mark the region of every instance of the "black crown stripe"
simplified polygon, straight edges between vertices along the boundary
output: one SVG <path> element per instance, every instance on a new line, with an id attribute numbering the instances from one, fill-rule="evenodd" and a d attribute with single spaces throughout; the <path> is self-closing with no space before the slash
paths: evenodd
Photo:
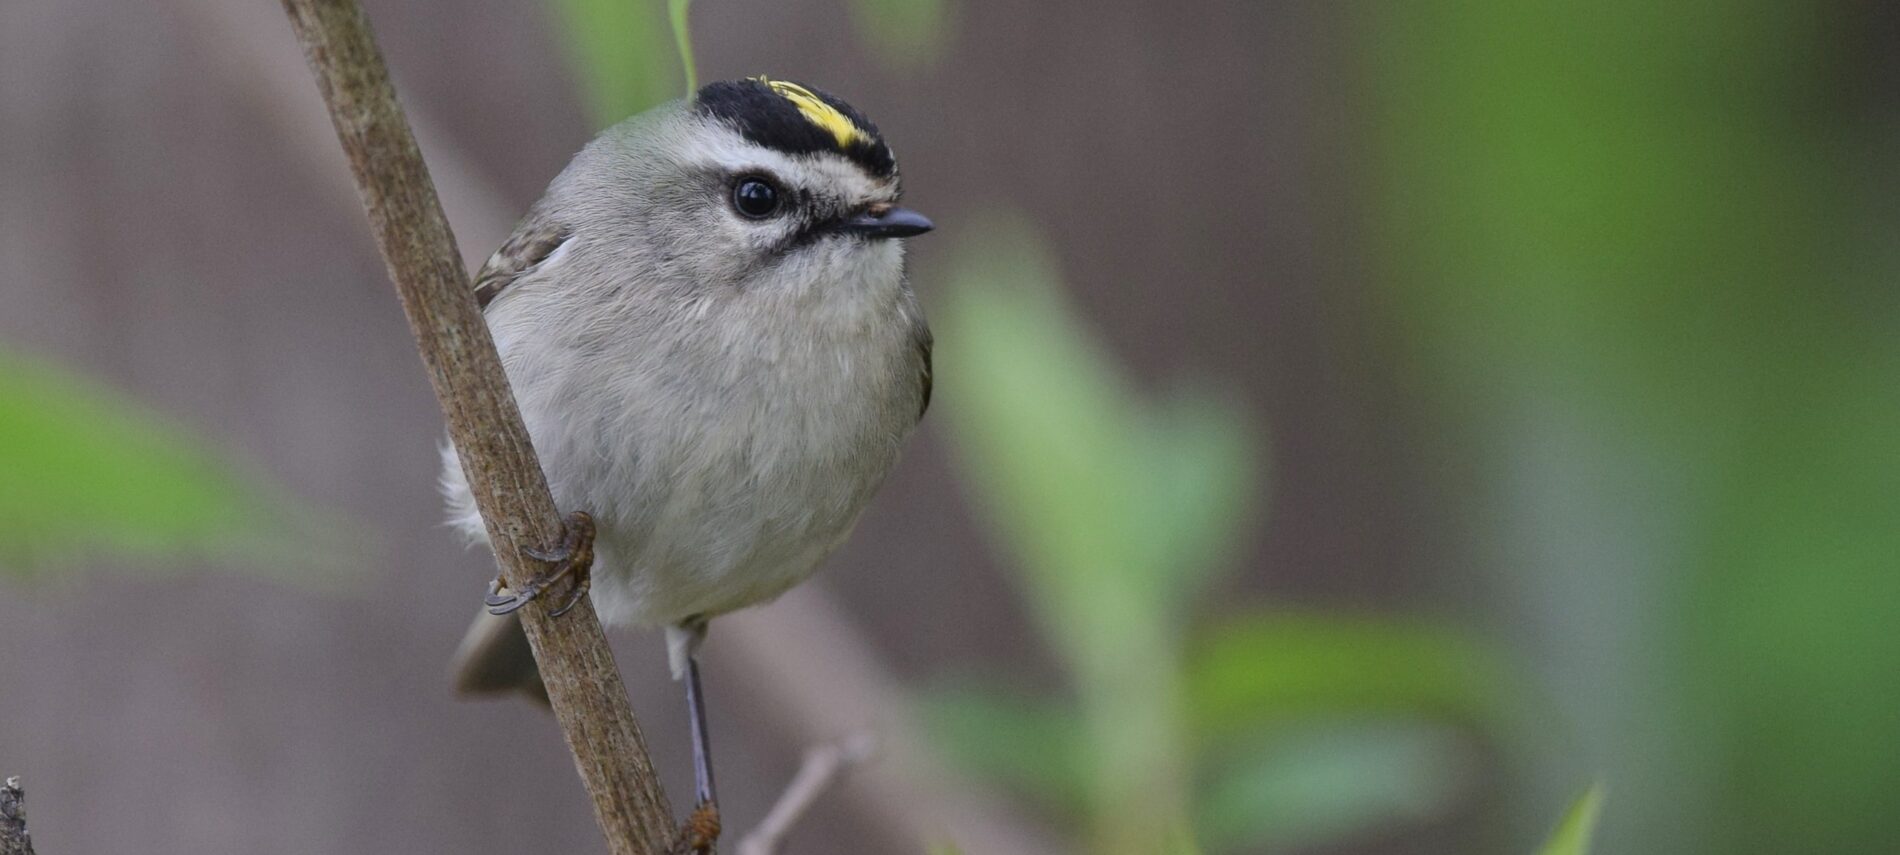
<path id="1" fill-rule="evenodd" d="M 875 125 L 850 105 L 822 90 L 812 87 L 804 88 L 849 119 L 863 134 L 842 145 L 835 134 L 810 120 L 794 102 L 776 92 L 763 80 L 751 79 L 715 82 L 702 88 L 694 95 L 693 108 L 702 114 L 724 121 L 751 142 L 790 154 L 807 154 L 826 152 L 842 154 L 873 176 L 887 178 L 895 174 L 895 160 Z"/>

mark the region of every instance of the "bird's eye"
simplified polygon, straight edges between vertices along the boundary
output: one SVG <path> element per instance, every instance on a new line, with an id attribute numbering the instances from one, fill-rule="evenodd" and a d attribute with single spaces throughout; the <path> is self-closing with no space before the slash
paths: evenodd
<path id="1" fill-rule="evenodd" d="M 781 203 L 779 190 L 769 181 L 758 177 L 747 177 L 739 180 L 733 188 L 733 204 L 736 210 L 746 217 L 757 219 L 762 219 L 770 216 L 778 211 Z"/>

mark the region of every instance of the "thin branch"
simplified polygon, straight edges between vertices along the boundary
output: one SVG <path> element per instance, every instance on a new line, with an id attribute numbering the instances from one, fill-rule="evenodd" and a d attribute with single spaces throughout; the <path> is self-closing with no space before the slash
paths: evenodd
<path id="1" fill-rule="evenodd" d="M 878 760 L 840 782 L 841 795 L 876 823 L 889 839 L 910 843 L 954 842 L 961 851 L 991 855 L 1047 855 L 1071 851 L 1047 831 L 1024 820 L 1015 806 L 983 790 L 945 767 L 910 712 L 912 700 L 878 655 L 878 648 L 822 589 L 808 585 L 789 593 L 769 607 L 747 610 L 721 618 L 718 638 L 705 651 L 734 683 L 767 699 L 775 719 L 807 745 L 859 729 L 878 733 Z"/>
<path id="2" fill-rule="evenodd" d="M 810 744 L 833 739 L 843 727 L 874 729 L 880 737 L 880 761 L 841 781 L 843 797 L 892 841 L 954 840 L 966 851 L 997 855 L 1044 855 L 1064 851 L 1047 830 L 1027 821 L 1019 810 L 948 771 L 928 750 L 907 713 L 908 701 L 897 679 L 875 653 L 877 647 L 821 586 L 806 585 L 771 605 L 722 619 L 719 642 L 709 645 L 706 654 L 762 700 L 758 703 L 797 743 Z M 337 166 L 331 148 L 311 144 L 312 120 L 322 123 L 321 112 L 301 109 L 302 67 L 285 52 L 269 47 L 282 37 L 264 8 L 246 0 L 176 0 L 206 54 L 286 141 L 285 151 L 327 191 Z M 443 200 L 458 233 L 485 246 L 499 245 L 513 219 L 483 169 L 447 135 L 428 133 L 441 125 L 411 110 L 412 123 L 440 179 Z"/>
<path id="3" fill-rule="evenodd" d="M 26 826 L 23 788 L 18 777 L 6 778 L 0 789 L 0 855 L 34 855 L 34 850 Z"/>
<path id="4" fill-rule="evenodd" d="M 758 826 L 741 841 L 738 848 L 738 855 L 777 855 L 784 838 L 841 774 L 871 758 L 876 753 L 877 741 L 872 734 L 862 733 L 838 742 L 816 747 L 807 751 L 801 767 L 779 799 Z"/>
<path id="5" fill-rule="evenodd" d="M 364 15 L 356 0 L 284 0 L 284 5 L 325 100 L 383 256 L 397 289 L 506 582 L 517 591 L 541 568 L 522 548 L 553 548 L 562 541 L 562 525 L 440 205 Z M 557 621 L 547 618 L 546 605 L 537 600 L 519 612 L 551 701 L 611 851 L 617 855 L 660 855 L 673 837 L 672 818 L 601 627 L 587 600 Z"/>

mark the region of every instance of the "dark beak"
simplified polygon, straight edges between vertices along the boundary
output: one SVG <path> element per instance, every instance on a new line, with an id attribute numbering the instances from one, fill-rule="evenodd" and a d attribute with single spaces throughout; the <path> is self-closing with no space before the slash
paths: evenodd
<path id="1" fill-rule="evenodd" d="M 903 238 L 917 236 L 932 230 L 935 226 L 929 219 L 910 209 L 892 206 L 877 206 L 857 216 L 847 220 L 842 225 L 842 231 L 874 239 Z"/>

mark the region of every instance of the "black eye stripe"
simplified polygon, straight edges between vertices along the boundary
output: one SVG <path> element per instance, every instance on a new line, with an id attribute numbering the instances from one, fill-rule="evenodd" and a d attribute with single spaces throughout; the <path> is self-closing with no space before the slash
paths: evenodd
<path id="1" fill-rule="evenodd" d="M 851 217 L 846 211 L 819 215 L 808 219 L 795 231 L 785 236 L 772 250 L 773 255 L 782 256 L 844 231 Z"/>

